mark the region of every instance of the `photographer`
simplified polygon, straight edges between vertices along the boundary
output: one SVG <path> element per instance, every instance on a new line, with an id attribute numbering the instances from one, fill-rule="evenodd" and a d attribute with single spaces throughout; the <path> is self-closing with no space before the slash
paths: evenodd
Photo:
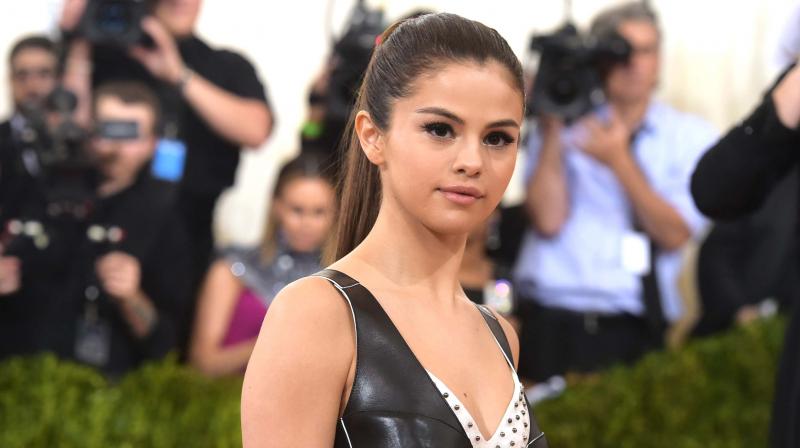
<path id="1" fill-rule="evenodd" d="M 15 43 L 9 55 L 10 81 L 14 110 L 10 119 L 0 123 L 0 226 L 4 226 L 7 219 L 16 214 L 21 203 L 21 197 L 26 195 L 27 185 L 30 181 L 29 171 L 38 167 L 21 165 L 22 161 L 18 143 L 26 120 L 25 113 L 27 109 L 40 108 L 56 84 L 56 56 L 54 43 L 45 36 L 28 36 Z"/>
<path id="2" fill-rule="evenodd" d="M 20 309 L 26 302 L 19 290 L 22 282 L 21 262 L 17 256 L 7 254 L 2 239 L 8 220 L 18 215 L 24 206 L 35 198 L 34 180 L 32 176 L 39 167 L 34 158 L 23 156 L 19 143 L 27 119 L 24 114 L 27 110 L 41 107 L 49 93 L 53 90 L 56 80 L 56 58 L 54 43 L 44 36 L 28 36 L 17 41 L 9 53 L 10 81 L 14 110 L 10 119 L 0 123 L 0 359 L 12 353 L 23 354 L 36 351 L 38 347 L 35 335 L 37 331 L 31 320 L 22 318 L 26 313 L 20 313 Z"/>
<path id="3" fill-rule="evenodd" d="M 93 23 L 83 15 L 93 3 L 102 4 L 101 0 L 67 0 L 61 19 L 61 27 L 71 38 L 69 55 L 66 59 L 65 78 L 72 89 L 80 93 L 81 105 L 89 104 L 91 87 L 110 80 L 132 78 L 144 81 L 156 90 L 164 108 L 166 137 L 176 139 L 185 152 L 185 163 L 179 185 L 178 208 L 191 239 L 195 263 L 193 275 L 197 283 L 206 270 L 213 245 L 212 223 L 214 207 L 221 192 L 233 184 L 241 147 L 255 148 L 263 144 L 271 132 L 273 119 L 264 88 L 251 64 L 243 57 L 231 51 L 213 49 L 193 33 L 202 0 L 155 0 L 150 2 L 150 14 L 141 21 L 141 29 L 152 42 L 121 49 L 102 45 L 93 45 L 80 32 Z"/>
<path id="4" fill-rule="evenodd" d="M 632 362 L 651 349 L 662 347 L 666 323 L 679 317 L 681 309 L 676 280 L 680 268 L 682 247 L 705 225 L 688 192 L 689 174 L 702 150 L 712 143 L 715 135 L 711 127 L 697 118 L 682 114 L 653 98 L 659 77 L 661 35 L 654 12 L 640 2 L 618 6 L 599 15 L 592 23 L 591 35 L 601 37 L 617 32 L 633 47 L 629 61 L 610 66 L 603 81 L 608 104 L 567 128 L 557 116 L 539 117 L 538 134 L 530 137 L 527 195 L 526 205 L 534 227 L 527 232 L 515 271 L 515 279 L 520 297 L 519 314 L 522 321 L 520 371 L 536 382 L 569 372 L 592 372 L 618 362 Z"/>
<path id="5" fill-rule="evenodd" d="M 721 220 L 738 218 L 754 211 L 767 200 L 775 188 L 798 166 L 800 142 L 800 66 L 795 65 L 784 73 L 753 113 L 730 131 L 702 157 L 692 177 L 692 194 L 699 209 L 710 217 Z M 797 447 L 800 443 L 800 429 L 797 424 L 800 419 L 800 334 L 800 314 L 795 303 L 793 314 L 787 330 L 777 379 L 770 434 L 772 447 L 777 448 Z M 798 203 L 784 205 L 797 211 Z"/>
<path id="6" fill-rule="evenodd" d="M 27 314 L 32 325 L 39 327 L 38 348 L 94 366 L 111 376 L 121 375 L 148 359 L 158 359 L 176 347 L 190 292 L 186 235 L 174 210 L 175 186 L 152 178 L 148 168 L 157 142 L 158 100 L 146 86 L 132 82 L 113 82 L 100 87 L 94 94 L 94 135 L 87 149 L 96 169 L 97 179 L 92 210 L 85 223 L 53 228 L 51 241 L 69 246 L 68 258 L 53 261 L 64 266 L 62 273 L 31 271 L 23 260 L 19 269 L 23 272 L 21 293 L 29 303 L 20 303 L 18 312 Z"/>

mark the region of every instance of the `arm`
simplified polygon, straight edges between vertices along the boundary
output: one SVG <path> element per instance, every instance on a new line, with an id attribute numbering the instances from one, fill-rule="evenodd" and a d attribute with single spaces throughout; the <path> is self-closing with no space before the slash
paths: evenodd
<path id="1" fill-rule="evenodd" d="M 535 229 L 544 237 L 553 237 L 558 234 L 569 214 L 569 198 L 563 163 L 561 147 L 561 124 L 554 118 L 545 117 L 540 120 L 542 127 L 542 140 L 537 163 L 527 187 L 526 208 Z"/>
<path id="2" fill-rule="evenodd" d="M 150 335 L 158 319 L 158 313 L 151 299 L 141 288 L 141 266 L 137 259 L 130 255 L 122 252 L 112 252 L 98 259 L 96 266 L 96 273 L 103 289 L 115 300 L 119 307 L 123 317 L 128 324 L 133 334 L 140 340 Z"/>
<path id="3" fill-rule="evenodd" d="M 663 250 L 678 250 L 692 236 L 689 227 L 677 210 L 656 192 L 651 186 L 628 151 L 610 166 L 612 170 L 622 185 L 633 206 L 636 215 L 643 229 Z"/>
<path id="4" fill-rule="evenodd" d="M 630 149 L 630 132 L 615 111 L 611 108 L 609 124 L 603 124 L 595 117 L 590 117 L 582 121 L 588 131 L 579 144 L 585 152 L 606 166 L 614 173 L 632 204 L 633 210 L 643 229 L 655 243 L 665 250 L 674 250 L 680 248 L 691 236 L 690 228 L 678 211 L 653 189 L 633 158 Z"/>
<path id="5" fill-rule="evenodd" d="M 266 104 L 258 100 L 242 98 L 227 92 L 193 72 L 183 90 L 184 96 L 189 103 L 215 132 L 231 141 L 250 148 L 256 148 L 263 144 L 271 133 L 272 125 L 272 115 Z"/>
<path id="6" fill-rule="evenodd" d="M 75 94 L 77 99 L 77 106 L 73 116 L 77 124 L 86 129 L 90 128 L 91 120 L 92 86 L 92 58 L 91 45 L 84 39 L 75 37 L 69 45 L 68 54 L 65 61 L 63 76 L 63 84 L 65 88 Z"/>
<path id="7" fill-rule="evenodd" d="M 77 98 L 77 107 L 74 114 L 74 119 L 79 125 L 87 129 L 91 122 L 91 111 L 92 63 L 92 55 L 90 43 L 82 38 L 73 38 L 66 50 L 67 52 L 62 79 L 64 87 L 74 93 Z M 63 33 L 73 32 L 77 27 L 86 7 L 86 0 L 65 0 L 59 23 L 59 27 Z"/>
<path id="8" fill-rule="evenodd" d="M 355 332 L 350 311 L 346 303 L 325 280 L 311 277 L 302 279 L 286 287 L 271 304 L 249 363 L 244 379 L 241 406 L 243 441 L 244 447 L 333 446 L 336 423 L 344 403 L 355 355 Z"/>
<path id="9" fill-rule="evenodd" d="M 800 69 L 796 66 L 784 75 L 755 111 L 739 125 L 733 128 L 702 157 L 693 174 L 691 188 L 693 197 L 699 209 L 708 216 L 718 219 L 732 219 L 752 212 L 763 202 L 774 187 L 797 163 L 797 150 L 800 145 L 800 135 L 796 130 L 800 114 L 798 108 L 800 101 Z"/>
<path id="10" fill-rule="evenodd" d="M 147 18 L 142 21 L 142 27 L 155 41 L 156 47 L 152 50 L 137 46 L 130 51 L 131 56 L 142 64 L 157 78 L 177 86 L 183 81 L 182 92 L 185 99 L 203 119 L 216 133 L 232 142 L 248 147 L 255 148 L 264 143 L 271 132 L 273 119 L 267 104 L 258 100 L 240 97 L 215 85 L 198 74 L 193 72 L 186 78 L 187 71 L 174 40 L 160 23 L 156 19 Z"/>
<path id="11" fill-rule="evenodd" d="M 230 325 L 231 317 L 236 306 L 238 297 L 243 288 L 238 279 L 231 273 L 227 262 L 221 260 L 214 263 L 210 268 L 200 295 L 194 329 L 192 335 L 189 358 L 192 365 L 209 376 L 220 376 L 239 372 L 246 366 L 255 344 L 255 338 L 240 343 L 230 347 L 222 347 L 222 342 Z"/>

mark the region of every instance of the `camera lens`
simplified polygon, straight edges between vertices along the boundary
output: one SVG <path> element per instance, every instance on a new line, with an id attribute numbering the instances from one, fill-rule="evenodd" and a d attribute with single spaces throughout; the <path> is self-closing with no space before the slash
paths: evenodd
<path id="1" fill-rule="evenodd" d="M 575 79 L 569 77 L 565 77 L 554 81 L 548 90 L 548 94 L 554 103 L 562 105 L 568 104 L 574 101 L 576 97 L 580 92 L 580 88 Z"/>

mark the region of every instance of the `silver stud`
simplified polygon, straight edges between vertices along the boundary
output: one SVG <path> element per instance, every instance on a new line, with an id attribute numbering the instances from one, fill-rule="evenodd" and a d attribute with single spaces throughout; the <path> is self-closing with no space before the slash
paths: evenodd
<path id="1" fill-rule="evenodd" d="M 479 435 L 475 437 L 476 442 L 477 441 L 480 441 L 481 437 Z"/>
<path id="2" fill-rule="evenodd" d="M 514 404 L 514 406 L 515 408 L 519 406 L 519 402 L 518 402 Z"/>
<path id="3" fill-rule="evenodd" d="M 528 426 L 528 424 L 529 423 L 525 422 L 523 424 L 526 429 Z"/>
<path id="4" fill-rule="evenodd" d="M 500 435 L 501 437 L 505 437 L 505 433 L 504 432 L 500 432 Z"/>
<path id="5" fill-rule="evenodd" d="M 511 441 L 513 442 L 510 442 L 510 446 L 515 446 L 515 442 Z"/>
<path id="6" fill-rule="evenodd" d="M 512 431 L 513 433 L 517 433 L 517 429 L 516 428 L 512 428 Z"/>
<path id="7" fill-rule="evenodd" d="M 520 416 L 518 415 L 514 416 L 516 417 L 516 420 L 520 420 Z"/>
<path id="8" fill-rule="evenodd" d="M 512 419 L 510 418 L 509 417 L 507 421 L 509 424 L 512 423 Z"/>
<path id="9" fill-rule="evenodd" d="M 470 422 L 467 424 L 468 428 L 472 428 L 473 427 L 473 423 L 471 422 Z"/>
<path id="10" fill-rule="evenodd" d="M 449 397 L 449 393 L 445 392 L 444 394 L 443 392 L 443 398 L 445 398 L 445 399 Z"/>
<path id="11" fill-rule="evenodd" d="M 460 410 L 460 405 L 456 404 L 454 407 L 454 408 L 456 411 Z"/>

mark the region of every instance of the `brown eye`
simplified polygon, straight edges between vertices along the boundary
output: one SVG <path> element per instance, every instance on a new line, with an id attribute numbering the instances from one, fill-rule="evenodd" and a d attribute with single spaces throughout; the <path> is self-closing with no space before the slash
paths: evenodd
<path id="1" fill-rule="evenodd" d="M 423 126 L 424 130 L 431 135 L 438 138 L 448 138 L 453 136 L 453 130 L 451 126 L 445 123 L 430 123 Z"/>
<path id="2" fill-rule="evenodd" d="M 515 139 L 508 134 L 504 132 L 493 132 L 484 137 L 484 144 L 488 146 L 495 147 L 503 147 L 512 144 Z"/>

